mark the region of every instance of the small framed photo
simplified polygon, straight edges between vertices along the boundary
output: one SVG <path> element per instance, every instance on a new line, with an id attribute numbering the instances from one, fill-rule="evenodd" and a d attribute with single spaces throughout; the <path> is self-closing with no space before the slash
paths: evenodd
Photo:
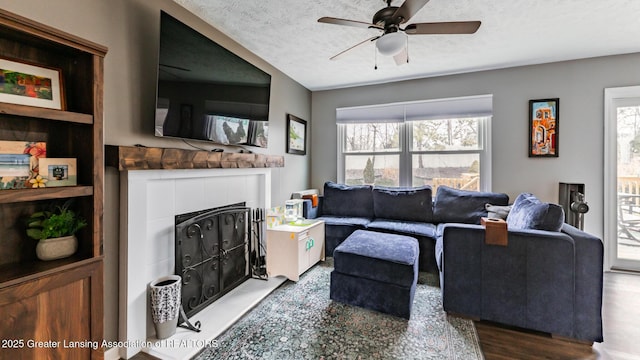
<path id="1" fill-rule="evenodd" d="M 2 140 L 0 143 L 0 190 L 17 189 L 21 189 L 31 187 L 29 181 L 37 176 L 39 171 L 38 164 L 40 159 L 46 157 L 46 142 L 6 141 Z"/>
<path id="2" fill-rule="evenodd" d="M 306 142 L 307 122 L 293 115 L 287 114 L 287 153 L 301 155 L 306 155 Z"/>
<path id="3" fill-rule="evenodd" d="M 529 157 L 559 157 L 559 98 L 529 100 Z"/>
<path id="4" fill-rule="evenodd" d="M 39 160 L 39 166 L 40 174 L 46 181 L 46 187 L 71 186 L 77 185 L 77 179 L 76 158 L 43 158 Z"/>
<path id="5" fill-rule="evenodd" d="M 0 178 L 9 177 L 22 177 L 29 178 L 31 171 L 30 160 L 30 156 L 27 154 L 0 154 Z"/>
<path id="6" fill-rule="evenodd" d="M 0 58 L 0 102 L 63 110 L 65 108 L 62 83 L 62 75 L 60 70 L 29 64 L 24 62 L 5 58 Z"/>

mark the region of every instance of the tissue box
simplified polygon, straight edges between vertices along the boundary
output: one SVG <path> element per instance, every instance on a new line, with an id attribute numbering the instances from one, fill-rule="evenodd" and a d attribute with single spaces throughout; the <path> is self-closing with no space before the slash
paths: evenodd
<path id="1" fill-rule="evenodd" d="M 267 227 L 270 228 L 283 224 L 285 219 L 284 214 L 284 207 L 280 206 L 278 207 L 274 207 L 266 210 L 266 217 Z"/>

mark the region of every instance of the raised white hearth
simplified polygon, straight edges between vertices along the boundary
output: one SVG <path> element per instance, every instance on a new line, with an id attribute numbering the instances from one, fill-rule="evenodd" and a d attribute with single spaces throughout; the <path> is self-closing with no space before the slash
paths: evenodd
<path id="1" fill-rule="evenodd" d="M 210 341 L 285 280 L 278 279 L 266 281 L 250 279 L 194 317 L 202 322 L 202 333 L 197 333 L 179 328 L 175 336 L 157 344 L 148 304 L 148 284 L 156 278 L 174 273 L 175 260 L 174 245 L 174 215 L 241 202 L 252 208 L 270 208 L 271 168 L 246 168 L 224 169 L 214 169 L 142 170 L 122 171 L 120 175 L 121 210 L 120 223 L 120 281 L 119 340 L 125 344 L 120 350 L 120 357 L 127 359 L 143 350 L 163 359 L 187 359 L 201 349 L 200 345 Z"/>
<path id="2" fill-rule="evenodd" d="M 160 341 L 153 337 L 146 340 L 148 345 L 141 350 L 160 359 L 188 360 L 200 352 L 205 347 L 218 345 L 215 339 L 261 301 L 265 297 L 287 280 L 284 276 L 270 278 L 266 281 L 255 279 L 249 279 L 218 300 L 213 303 L 190 319 L 191 322 L 201 321 L 202 325 L 201 332 L 197 333 L 183 328 L 178 327 L 175 335 L 165 340 Z"/>

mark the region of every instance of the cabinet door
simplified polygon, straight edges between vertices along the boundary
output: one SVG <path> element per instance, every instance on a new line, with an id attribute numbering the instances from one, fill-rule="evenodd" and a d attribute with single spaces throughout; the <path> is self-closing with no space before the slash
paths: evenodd
<path id="1" fill-rule="evenodd" d="M 84 267 L 27 282 L 0 290 L 0 312 L 3 324 L 0 328 L 0 339 L 3 340 L 0 358 L 5 359 L 88 359 L 92 357 L 101 358 L 102 352 L 100 345 L 101 339 L 92 337 L 92 329 L 103 324 L 92 324 L 92 295 L 96 296 L 94 286 L 101 286 L 102 279 L 100 270 L 101 262 Z M 17 294 L 23 295 L 16 299 Z M 95 346 L 96 350 L 91 349 Z"/>
<path id="2" fill-rule="evenodd" d="M 309 262 L 309 243 L 310 239 L 307 231 L 306 231 L 298 235 L 298 274 L 302 274 L 305 271 L 310 267 Z"/>
<path id="3" fill-rule="evenodd" d="M 324 225 L 320 226 L 316 226 L 310 230 L 310 236 L 312 240 L 312 245 L 309 251 L 309 262 L 311 266 L 321 260 L 324 260 Z"/>

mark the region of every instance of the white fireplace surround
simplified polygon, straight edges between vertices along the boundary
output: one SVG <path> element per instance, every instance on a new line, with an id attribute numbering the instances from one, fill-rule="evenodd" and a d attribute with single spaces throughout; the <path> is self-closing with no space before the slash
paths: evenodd
<path id="1" fill-rule="evenodd" d="M 247 206 L 253 208 L 267 208 L 271 206 L 271 168 L 245 168 L 243 169 L 216 169 L 140 170 L 124 171 L 120 173 L 120 275 L 119 340 L 128 344 L 121 349 L 121 357 L 129 358 L 142 349 L 145 342 L 154 335 L 153 326 L 147 304 L 148 300 L 147 291 L 149 283 L 159 277 L 173 274 L 175 262 L 174 257 L 174 215 L 181 214 L 245 201 Z"/>

